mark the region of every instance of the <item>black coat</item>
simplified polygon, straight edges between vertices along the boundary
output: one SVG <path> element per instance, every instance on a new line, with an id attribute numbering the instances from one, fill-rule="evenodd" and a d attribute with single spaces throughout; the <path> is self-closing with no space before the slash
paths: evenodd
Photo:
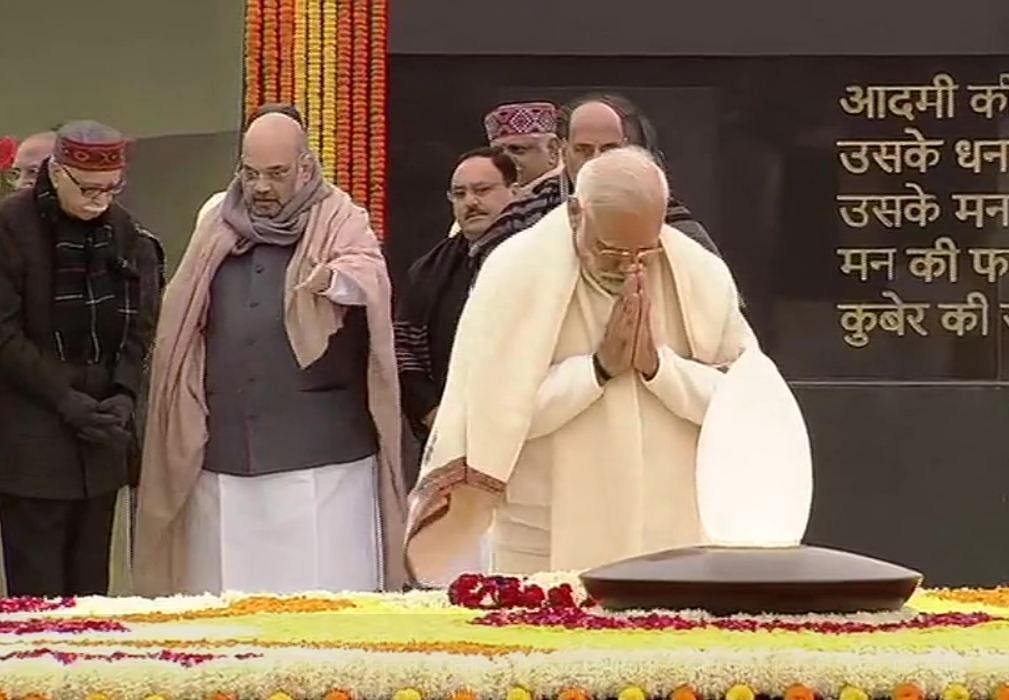
<path id="1" fill-rule="evenodd" d="M 113 229 L 116 248 L 130 272 L 139 276 L 140 304 L 116 366 L 80 368 L 61 361 L 57 355 L 53 330 L 53 233 L 44 223 L 32 191 L 14 193 L 0 204 L 0 493 L 34 498 L 75 499 L 95 496 L 119 489 L 136 478 L 139 465 L 138 441 L 125 450 L 82 442 L 59 415 L 56 407 L 71 387 L 102 399 L 123 388 L 136 397 L 142 397 L 147 357 L 154 334 L 163 282 L 164 258 L 160 243 L 134 221 L 128 212 L 113 203 L 106 216 Z"/>

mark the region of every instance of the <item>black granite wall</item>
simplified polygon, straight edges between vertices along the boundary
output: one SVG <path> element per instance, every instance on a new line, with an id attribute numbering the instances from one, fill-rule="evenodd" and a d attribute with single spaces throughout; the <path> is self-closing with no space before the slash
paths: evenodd
<path id="1" fill-rule="evenodd" d="M 1009 105 L 989 114 L 976 98 L 981 87 L 1009 80 L 1009 2 L 957 2 L 955 16 L 945 1 L 815 3 L 791 2 L 621 3 L 620 22 L 594 4 L 559 1 L 512 13 L 517 6 L 430 0 L 422 5 L 395 0 L 392 15 L 390 255 L 395 276 L 446 232 L 450 218 L 443 192 L 456 154 L 481 142 L 481 115 L 503 100 L 543 98 L 561 102 L 589 90 L 617 90 L 641 104 L 659 130 L 673 188 L 707 225 L 738 278 L 751 318 L 767 350 L 792 382 L 806 413 L 813 439 L 816 491 L 809 541 L 894 559 L 924 571 L 931 585 L 1009 582 L 1009 400 L 1009 330 L 1000 304 L 1008 304 L 1009 232 L 1009 166 L 1000 155 L 1009 145 Z M 914 87 L 909 96 L 891 91 L 886 117 L 870 118 L 840 104 L 850 86 Z M 920 138 L 928 142 L 917 162 L 907 145 L 897 173 L 892 146 L 864 145 L 865 141 L 907 141 Z M 946 92 L 918 92 L 943 73 L 957 86 Z M 966 157 L 980 140 L 991 157 L 975 169 Z M 989 195 L 978 218 L 969 215 L 973 195 Z M 956 249 L 952 257 L 935 254 L 945 236 Z M 845 200 L 840 197 L 908 196 L 915 199 Z"/>

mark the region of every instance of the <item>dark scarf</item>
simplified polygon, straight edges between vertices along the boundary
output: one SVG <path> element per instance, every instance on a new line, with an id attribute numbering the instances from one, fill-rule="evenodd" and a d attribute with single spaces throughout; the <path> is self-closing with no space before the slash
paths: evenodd
<path id="1" fill-rule="evenodd" d="M 426 430 L 418 420 L 438 403 L 447 377 L 450 355 L 458 321 L 475 277 L 476 261 L 470 254 L 470 244 L 462 234 L 443 240 L 410 267 L 408 290 L 400 296 L 394 326 L 397 363 L 401 379 L 404 410 L 416 435 L 426 435 Z"/>
<path id="2" fill-rule="evenodd" d="M 53 325 L 56 350 L 60 359 L 74 364 L 111 366 L 117 361 L 137 309 L 139 292 L 136 273 L 132 274 L 127 262 L 120 256 L 109 211 L 90 221 L 79 220 L 68 215 L 60 208 L 56 192 L 48 173 L 48 161 L 41 166 L 34 193 L 44 226 L 48 228 L 54 245 L 53 264 Z"/>

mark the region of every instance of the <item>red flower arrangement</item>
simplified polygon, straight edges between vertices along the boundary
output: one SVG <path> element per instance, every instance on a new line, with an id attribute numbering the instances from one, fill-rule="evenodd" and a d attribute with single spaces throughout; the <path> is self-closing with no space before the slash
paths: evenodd
<path id="1" fill-rule="evenodd" d="M 5 171 L 10 169 L 13 165 L 18 145 L 17 141 L 12 137 L 8 136 L 0 137 L 0 171 Z"/>
<path id="2" fill-rule="evenodd" d="M 33 613 L 46 612 L 71 608 L 76 605 L 76 601 L 73 597 L 55 598 L 23 597 L 0 599 L 0 615 L 16 613 Z"/>
<path id="3" fill-rule="evenodd" d="M 576 607 L 545 607 L 529 610 L 497 610 L 474 620 L 474 624 L 496 627 L 519 626 L 555 627 L 569 629 L 604 630 L 687 631 L 706 628 L 734 632 L 764 632 L 771 631 L 808 632 L 838 635 L 949 627 L 968 628 L 996 621 L 995 617 L 982 613 L 957 613 L 921 614 L 907 620 L 874 625 L 861 622 L 762 620 L 727 618 L 706 620 L 656 612 L 621 616 L 599 614 Z"/>
<path id="4" fill-rule="evenodd" d="M 505 576 L 487 576 L 479 574 L 464 574 L 456 579 L 448 589 L 449 600 L 454 605 L 475 609 L 498 610 L 518 608 L 538 609 L 542 608 L 559 609 L 580 608 L 579 603 L 575 599 L 574 592 L 570 584 L 565 583 L 545 591 L 538 585 L 524 582 L 519 577 Z M 580 604 L 585 607 L 595 604 L 590 600 L 586 600 Z"/>

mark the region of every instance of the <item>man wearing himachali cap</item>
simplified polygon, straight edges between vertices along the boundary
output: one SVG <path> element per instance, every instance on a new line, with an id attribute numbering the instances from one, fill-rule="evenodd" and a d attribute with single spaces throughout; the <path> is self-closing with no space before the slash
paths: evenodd
<path id="1" fill-rule="evenodd" d="M 549 102 L 531 102 L 500 105 L 484 116 L 484 125 L 489 145 L 502 150 L 515 164 L 518 176 L 515 193 L 517 199 L 538 195 L 541 184 L 557 177 L 563 170 L 560 155 L 560 142 L 556 134 L 557 120 L 557 108 Z M 454 220 L 448 236 L 453 237 L 460 233 L 460 224 Z M 479 257 L 480 246 L 473 249 L 474 260 Z"/>
<path id="2" fill-rule="evenodd" d="M 485 116 L 484 123 L 489 145 L 502 149 L 515 162 L 518 173 L 519 196 L 529 194 L 544 180 L 560 173 L 560 142 L 556 134 L 557 122 L 557 108 L 547 101 L 500 105 Z"/>
<path id="3" fill-rule="evenodd" d="M 110 541 L 118 492 L 127 482 L 137 456 L 134 411 L 157 318 L 164 257 L 159 242 L 112 200 L 124 187 L 126 143 L 120 132 L 95 122 L 81 120 L 59 128 L 52 157 L 43 161 L 33 188 L 21 190 L 0 204 L 0 457 L 0 515 L 8 596 L 67 596 L 108 592 Z"/>

